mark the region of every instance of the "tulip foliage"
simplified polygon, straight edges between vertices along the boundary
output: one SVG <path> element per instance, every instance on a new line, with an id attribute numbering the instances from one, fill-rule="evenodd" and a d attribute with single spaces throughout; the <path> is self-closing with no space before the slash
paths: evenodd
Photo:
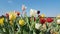
<path id="1" fill-rule="evenodd" d="M 58 19 L 50 17 L 45 17 L 45 15 L 44 14 L 40 15 L 40 11 L 38 10 L 39 11 L 32 9 L 30 11 L 30 17 L 28 17 L 26 13 L 26 15 L 24 15 L 24 17 L 20 14 L 22 13 L 15 11 L 17 12 L 7 13 L 6 14 L 6 15 L 0 17 L 0 34 L 60 34 L 60 19 Z M 23 6 L 22 10 L 24 11 L 25 9 Z M 36 17 L 36 15 L 37 15 L 37 16 Z M 57 18 L 58 18 L 58 17 L 57 16 Z"/>

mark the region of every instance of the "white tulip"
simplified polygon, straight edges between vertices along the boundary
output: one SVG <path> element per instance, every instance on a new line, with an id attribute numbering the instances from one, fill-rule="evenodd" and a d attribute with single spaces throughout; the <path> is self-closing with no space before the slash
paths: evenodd
<path id="1" fill-rule="evenodd" d="M 36 16 L 37 12 L 37 10 L 31 9 L 30 10 L 30 16 Z"/>
<path id="2" fill-rule="evenodd" d="M 60 19 L 57 19 L 57 24 L 60 24 Z"/>
<path id="3" fill-rule="evenodd" d="M 41 25 L 42 24 L 36 23 L 35 26 L 36 29 L 39 29 Z"/>
<path id="4" fill-rule="evenodd" d="M 22 5 L 22 11 L 25 11 L 25 9 L 28 8 L 24 5 Z"/>

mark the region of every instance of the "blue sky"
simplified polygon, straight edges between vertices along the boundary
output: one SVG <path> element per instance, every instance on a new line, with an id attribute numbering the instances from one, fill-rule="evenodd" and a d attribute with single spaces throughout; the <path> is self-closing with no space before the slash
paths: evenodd
<path id="1" fill-rule="evenodd" d="M 13 10 L 17 10 L 21 12 L 22 12 L 21 8 L 23 4 L 27 7 L 26 11 L 29 16 L 30 9 L 34 9 L 42 11 L 41 12 L 41 14 L 45 14 L 46 16 L 53 17 L 58 15 L 59 13 L 60 15 L 60 0 L 0 0 L 0 15 L 5 14 L 5 13 Z"/>

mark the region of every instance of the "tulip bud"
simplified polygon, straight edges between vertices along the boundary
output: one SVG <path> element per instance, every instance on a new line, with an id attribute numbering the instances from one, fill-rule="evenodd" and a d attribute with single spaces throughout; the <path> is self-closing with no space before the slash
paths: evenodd
<path id="1" fill-rule="evenodd" d="M 26 5 L 22 5 L 22 11 L 25 11 L 25 9 L 28 8 L 24 6 Z"/>
<path id="2" fill-rule="evenodd" d="M 20 12 L 14 12 L 19 16 L 20 14 Z"/>
<path id="3" fill-rule="evenodd" d="M 37 14 L 40 14 L 40 11 L 37 11 Z"/>
<path id="4" fill-rule="evenodd" d="M 20 21 L 19 19 L 19 24 L 20 26 L 24 26 L 25 24 L 25 22 L 22 18 Z"/>
<path id="5" fill-rule="evenodd" d="M 45 14 L 41 14 L 41 17 L 45 17 Z"/>

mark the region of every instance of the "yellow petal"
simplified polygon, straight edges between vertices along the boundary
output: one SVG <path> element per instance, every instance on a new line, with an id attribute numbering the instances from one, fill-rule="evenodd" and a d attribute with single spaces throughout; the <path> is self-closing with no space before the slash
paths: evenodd
<path id="1" fill-rule="evenodd" d="M 13 14 L 9 14 L 9 20 L 15 20 L 16 18 L 16 14 L 14 12 Z"/>
<path id="2" fill-rule="evenodd" d="M 25 24 L 24 20 L 19 20 L 19 25 L 24 26 Z"/>
<path id="3" fill-rule="evenodd" d="M 4 18 L 0 18 L 0 25 L 4 25 Z"/>
<path id="4" fill-rule="evenodd" d="M 45 17 L 45 14 L 41 14 L 41 17 Z"/>

